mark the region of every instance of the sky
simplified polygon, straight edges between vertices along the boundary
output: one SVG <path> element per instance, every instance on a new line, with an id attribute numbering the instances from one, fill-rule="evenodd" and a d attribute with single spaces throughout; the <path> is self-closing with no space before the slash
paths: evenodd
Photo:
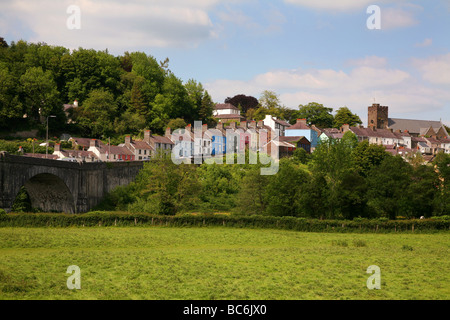
<path id="1" fill-rule="evenodd" d="M 194 79 L 202 84 L 216 102 L 223 103 L 226 98 L 239 94 L 249 95 L 259 98 L 265 89 L 275 92 L 284 106 L 295 109 L 310 102 L 317 102 L 335 110 L 345 105 L 367 125 L 367 107 L 375 103 L 389 107 L 389 117 L 410 119 L 439 120 L 450 126 L 450 0 L 277 0 L 267 1 L 245 0 L 135 0 L 128 1 L 110 0 L 0 0 L 0 34 L 7 42 L 23 40 L 76 49 L 80 47 L 106 51 L 117 56 L 127 52 L 142 51 L 162 62 L 168 56 L 170 70 L 184 82 Z M 371 10 L 371 5 L 376 5 L 380 11 Z"/>

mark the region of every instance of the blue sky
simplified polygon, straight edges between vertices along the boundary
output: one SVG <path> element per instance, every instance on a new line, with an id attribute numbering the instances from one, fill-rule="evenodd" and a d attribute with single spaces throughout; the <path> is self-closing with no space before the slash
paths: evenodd
<path id="1" fill-rule="evenodd" d="M 389 117 L 437 120 L 450 124 L 450 0 L 378 0 L 281 0 L 277 1 L 235 0 L 134 0 L 130 1 L 108 0 L 2 0 L 0 14 L 0 34 L 9 42 L 21 39 L 74 48 L 82 47 L 108 51 L 116 56 L 126 51 L 143 51 L 159 60 L 170 59 L 169 68 L 185 82 L 192 78 L 202 83 L 216 102 L 222 102 L 226 97 L 243 94 L 259 97 L 263 90 L 271 90 L 278 94 L 283 105 L 292 108 L 314 101 L 335 109 L 346 106 L 359 115 L 363 121 L 367 122 L 367 107 L 374 102 L 389 106 Z M 366 12 L 370 4 L 380 6 L 381 30 L 368 30 L 366 22 L 371 15 Z M 66 23 L 71 14 L 66 11 L 71 4 L 80 7 L 80 29 L 69 30 Z"/>

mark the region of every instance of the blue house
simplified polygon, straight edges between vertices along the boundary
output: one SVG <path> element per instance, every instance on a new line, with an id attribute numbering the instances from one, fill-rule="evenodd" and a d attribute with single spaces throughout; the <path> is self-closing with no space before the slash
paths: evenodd
<path id="1" fill-rule="evenodd" d="M 315 148 L 317 145 L 319 141 L 319 139 L 317 131 L 308 126 L 306 122 L 306 119 L 297 119 L 297 122 L 293 125 L 290 126 L 285 129 L 285 136 L 290 137 L 296 137 L 303 136 L 311 142 L 311 148 Z"/>

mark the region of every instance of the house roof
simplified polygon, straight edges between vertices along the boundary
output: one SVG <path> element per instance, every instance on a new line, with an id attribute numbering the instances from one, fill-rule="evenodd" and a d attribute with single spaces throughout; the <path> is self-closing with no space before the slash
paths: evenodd
<path id="1" fill-rule="evenodd" d="M 305 136 L 279 136 L 278 139 L 283 142 L 294 143 L 299 141 L 303 139 L 306 139 L 306 142 L 307 140 L 309 144 L 310 143 L 309 140 L 304 137 Z"/>
<path id="2" fill-rule="evenodd" d="M 388 129 L 380 129 L 372 130 L 371 128 L 351 127 L 350 126 L 350 130 L 356 134 L 358 136 L 368 137 L 387 138 L 399 139 L 399 137 Z"/>
<path id="3" fill-rule="evenodd" d="M 153 135 L 149 138 L 152 139 L 157 143 L 170 144 L 174 144 L 170 139 L 164 136 Z"/>
<path id="4" fill-rule="evenodd" d="M 228 109 L 239 110 L 238 108 L 233 105 L 229 103 L 226 103 L 222 104 L 216 104 L 215 106 L 215 110 L 221 110 Z"/>
<path id="5" fill-rule="evenodd" d="M 324 128 L 326 129 L 322 129 L 322 133 L 326 135 L 328 138 L 335 139 L 342 139 L 343 135 L 343 134 L 339 129 L 335 128 Z"/>
<path id="6" fill-rule="evenodd" d="M 63 110 L 66 111 L 71 108 L 75 108 L 77 107 L 73 104 L 63 104 Z"/>
<path id="7" fill-rule="evenodd" d="M 72 140 L 76 145 L 80 145 L 80 146 L 89 148 L 90 146 L 90 141 L 93 139 L 89 138 L 84 138 L 72 137 L 68 140 Z M 101 143 L 100 139 L 99 142 L 100 143 Z"/>
<path id="8" fill-rule="evenodd" d="M 417 134 L 421 134 L 421 132 L 427 131 L 431 126 L 436 132 L 443 126 L 440 121 L 422 120 L 401 119 L 395 118 L 388 118 L 388 127 L 397 130 L 403 130 L 401 131 L 407 130 L 412 133 Z M 448 137 L 448 132 L 447 135 Z"/>
<path id="9" fill-rule="evenodd" d="M 112 146 L 104 145 L 103 145 L 101 149 L 101 151 L 102 153 L 115 154 L 129 155 L 133 155 L 133 154 L 128 148 L 121 146 L 116 146 L 110 145 Z"/>
<path id="10" fill-rule="evenodd" d="M 212 117 L 219 119 L 226 119 L 241 120 L 245 120 L 245 117 L 242 116 L 238 114 L 224 114 L 220 115 L 215 115 Z"/>
<path id="11" fill-rule="evenodd" d="M 301 130 L 311 130 L 311 128 L 306 124 L 302 122 L 299 121 L 293 125 L 292 125 L 285 129 L 288 130 L 296 130 L 294 129 Z"/>
<path id="12" fill-rule="evenodd" d="M 274 122 L 283 126 L 289 127 L 291 126 L 288 122 L 278 119 L 275 117 L 271 117 Z"/>
<path id="13" fill-rule="evenodd" d="M 46 156 L 46 154 L 30 153 L 25 153 L 22 155 L 28 157 L 41 158 L 45 158 L 51 159 L 55 160 L 58 159 L 58 156 L 53 154 L 48 154 L 46 158 Z"/>
<path id="14" fill-rule="evenodd" d="M 131 143 L 135 149 L 141 149 L 152 150 L 153 148 L 149 144 L 144 141 L 138 140 L 132 140 Z"/>
<path id="15" fill-rule="evenodd" d="M 61 150 L 60 153 L 66 157 L 75 158 L 85 157 L 90 158 L 98 158 L 94 153 L 90 151 L 74 150 Z"/>

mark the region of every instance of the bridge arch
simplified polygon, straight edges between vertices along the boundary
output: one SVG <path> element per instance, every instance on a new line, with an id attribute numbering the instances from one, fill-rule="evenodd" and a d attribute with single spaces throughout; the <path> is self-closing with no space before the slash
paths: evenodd
<path id="1" fill-rule="evenodd" d="M 49 173 L 39 173 L 24 182 L 23 186 L 24 186 L 31 200 L 32 207 L 41 209 L 45 212 L 50 212 L 54 211 L 58 212 L 73 213 L 75 212 L 75 202 L 71 191 L 62 179 L 56 175 Z M 16 198 L 19 191 L 15 192 L 15 196 Z"/>

